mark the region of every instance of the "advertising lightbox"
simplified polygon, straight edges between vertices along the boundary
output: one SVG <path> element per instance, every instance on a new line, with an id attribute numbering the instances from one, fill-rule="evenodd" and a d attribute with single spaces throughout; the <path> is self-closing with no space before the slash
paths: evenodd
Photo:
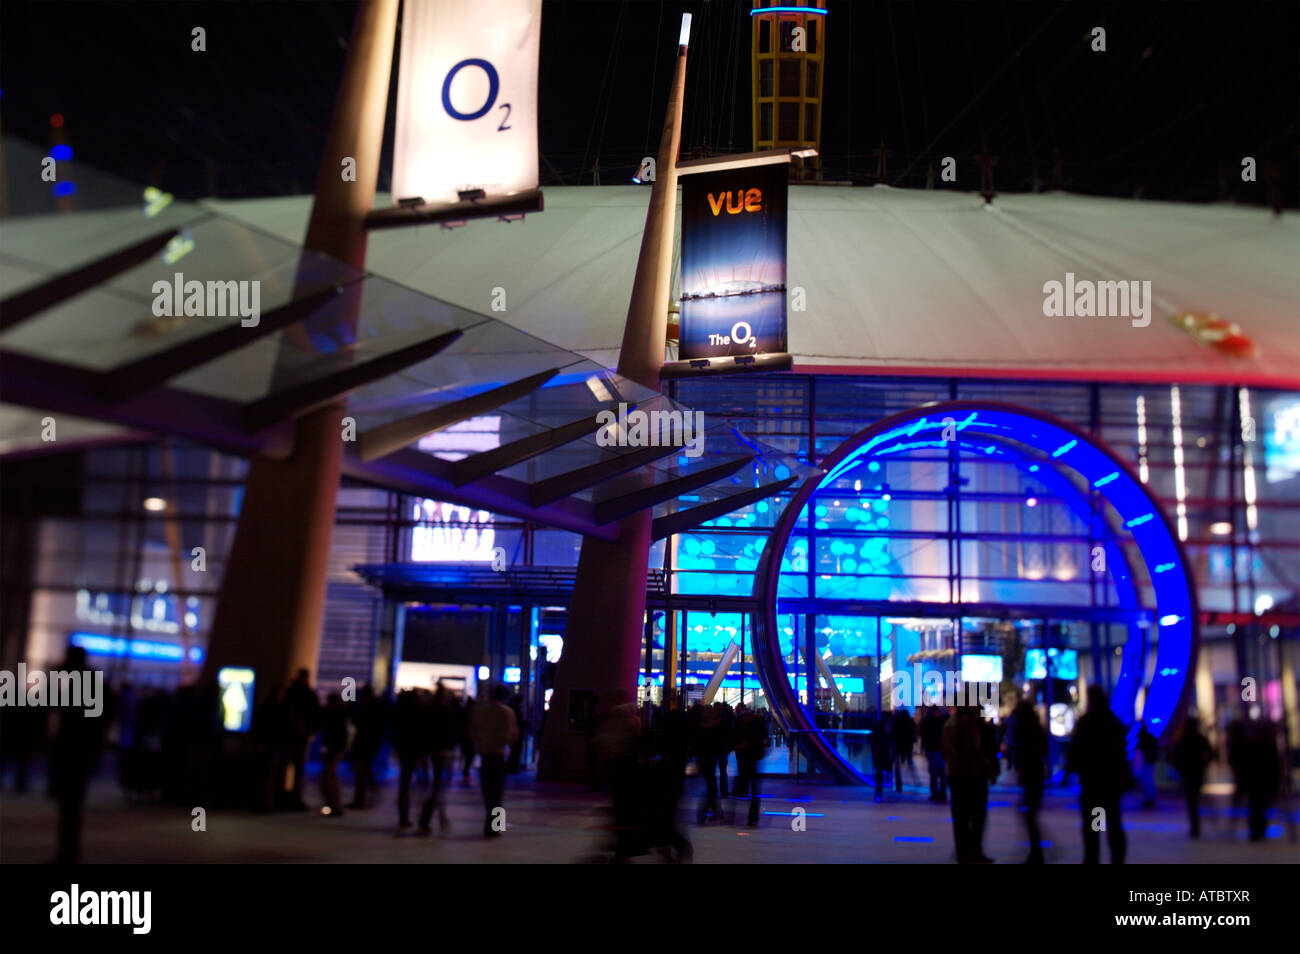
<path id="1" fill-rule="evenodd" d="M 430 204 L 457 202 L 461 193 L 481 190 L 490 198 L 538 188 L 537 95 L 541 0 L 403 0 L 392 190 L 394 201 L 419 198 Z"/>
<path id="2" fill-rule="evenodd" d="M 787 351 L 786 305 L 787 163 L 760 165 L 682 176 L 682 233 L 681 248 L 679 360 L 783 354 Z"/>

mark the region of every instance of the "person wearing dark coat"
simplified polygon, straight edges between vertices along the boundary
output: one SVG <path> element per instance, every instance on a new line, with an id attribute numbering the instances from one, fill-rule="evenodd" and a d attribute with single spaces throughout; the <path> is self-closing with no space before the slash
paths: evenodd
<path id="1" fill-rule="evenodd" d="M 321 792 L 326 804 L 324 814 L 329 817 L 337 817 L 343 815 L 338 768 L 348 748 L 348 714 L 340 693 L 333 693 L 329 697 L 321 719 L 321 743 L 322 765 L 320 780 Z"/>
<path id="2" fill-rule="evenodd" d="M 107 723 L 112 719 L 107 710 L 93 716 L 82 706 L 64 706 L 57 709 L 58 726 L 50 752 L 49 765 L 49 790 L 57 801 L 59 814 L 58 845 L 55 863 L 76 863 L 80 861 L 84 802 L 89 780 L 96 770 Z M 70 647 L 59 671 L 66 673 L 81 673 L 83 678 L 90 677 L 85 650 L 79 647 Z"/>
<path id="3" fill-rule="evenodd" d="M 1157 740 L 1144 723 L 1139 728 L 1137 742 L 1138 750 L 1141 757 L 1140 782 L 1143 799 L 1141 806 L 1145 809 L 1156 808 L 1155 766 L 1159 756 L 1159 748 Z"/>
<path id="4" fill-rule="evenodd" d="M 885 782 L 890 773 L 893 760 L 892 738 L 887 717 L 882 714 L 869 721 L 869 735 L 868 740 L 871 751 L 874 782 L 875 788 L 874 801 L 878 803 L 883 801 Z"/>
<path id="5" fill-rule="evenodd" d="M 1252 721 L 1246 727 L 1243 773 L 1248 805 L 1249 835 L 1250 841 L 1261 841 L 1267 836 L 1267 816 L 1270 804 L 1277 792 L 1282 779 L 1282 763 L 1279 754 L 1275 729 L 1269 721 Z"/>
<path id="6" fill-rule="evenodd" d="M 700 824 L 720 821 L 721 815 L 718 779 L 719 763 L 725 759 L 729 742 L 725 737 L 727 731 L 720 706 L 698 706 L 691 711 L 694 718 L 694 749 L 699 770 L 705 784 L 705 797 L 698 810 L 698 820 Z"/>
<path id="7" fill-rule="evenodd" d="M 738 770 L 737 790 L 747 792 L 750 800 L 747 824 L 751 827 L 757 826 L 759 818 L 758 763 L 767 754 L 769 736 L 766 722 L 759 713 L 742 704 L 738 707 L 734 732 L 734 739 Z"/>
<path id="8" fill-rule="evenodd" d="M 446 809 L 446 787 L 450 779 L 456 750 L 461 742 L 459 731 L 461 727 L 459 716 L 452 693 L 444 684 L 439 683 L 429 715 L 429 745 L 432 757 L 431 790 L 422 808 L 419 827 L 422 834 L 429 833 L 435 808 L 438 812 L 440 830 L 446 832 L 450 827 L 450 821 Z"/>
<path id="9" fill-rule="evenodd" d="M 958 706 L 954 716 L 945 724 L 942 735 L 942 744 L 950 788 L 956 857 L 959 864 L 989 863 L 993 860 L 983 853 L 982 840 L 987 814 L 989 784 L 997 778 L 996 740 L 989 726 L 984 726 L 978 706 Z"/>
<path id="10" fill-rule="evenodd" d="M 1023 791 L 1024 811 L 1030 847 L 1027 863 L 1043 863 L 1042 837 L 1038 821 L 1038 814 L 1042 805 L 1048 750 L 1048 738 L 1038 717 L 1036 709 L 1028 699 L 1022 699 L 1014 711 L 1011 743 L 1015 754 L 1017 775 Z"/>
<path id="11" fill-rule="evenodd" d="M 470 778 L 471 767 L 475 757 L 475 744 L 470 732 L 470 725 L 472 724 L 476 702 L 474 697 L 467 697 L 457 711 L 459 722 L 457 730 L 459 739 L 462 759 L 462 780 L 468 782 Z"/>
<path id="12" fill-rule="evenodd" d="M 385 708 L 382 700 L 377 697 L 372 687 L 366 685 L 360 690 L 357 701 L 351 706 L 350 717 L 355 733 L 349 754 L 355 782 L 353 799 L 348 808 L 361 809 L 369 807 L 368 795 L 374 788 L 373 764 L 379 753 L 382 744 L 385 728 Z"/>
<path id="13" fill-rule="evenodd" d="M 1076 773 L 1080 781 L 1080 803 L 1085 863 L 1098 863 L 1100 859 L 1100 831 L 1106 832 L 1113 864 L 1124 863 L 1127 844 L 1121 816 L 1121 795 L 1133 784 L 1126 753 L 1126 729 L 1111 710 L 1104 690 L 1097 686 L 1088 689 L 1088 709 L 1076 724 L 1065 768 L 1066 777 Z"/>
<path id="14" fill-rule="evenodd" d="M 930 707 L 921 721 L 920 731 L 922 747 L 926 755 L 930 786 L 930 800 L 936 802 L 946 802 L 948 786 L 941 744 L 942 730 L 948 718 L 947 710 L 939 707 Z"/>
<path id="15" fill-rule="evenodd" d="M 901 708 L 895 712 L 890 729 L 893 742 L 894 755 L 893 760 L 894 784 L 896 792 L 902 792 L 902 781 L 901 774 L 903 765 L 907 766 L 910 775 L 915 779 L 915 771 L 913 761 L 913 754 L 916 738 L 916 726 L 911 714 L 906 708 Z"/>
<path id="16" fill-rule="evenodd" d="M 285 757 L 286 771 L 290 765 L 293 773 L 292 784 L 281 787 L 281 793 L 290 792 L 287 808 L 298 811 L 306 811 L 307 807 L 302 797 L 305 774 L 307 747 L 311 738 L 319 730 L 321 706 L 316 691 L 311 687 L 309 671 L 305 668 L 299 670 L 295 678 L 285 690 L 283 706 L 287 718 L 285 743 L 287 751 Z"/>
<path id="17" fill-rule="evenodd" d="M 428 757 L 429 749 L 427 718 L 428 707 L 421 697 L 428 694 L 415 689 L 407 689 L 400 692 L 397 698 L 393 716 L 392 742 L 399 759 L 399 781 L 398 800 L 399 828 L 410 828 L 410 792 L 412 779 L 422 761 Z"/>
<path id="18" fill-rule="evenodd" d="M 1172 764 L 1180 779 L 1189 818 L 1189 838 L 1200 838 L 1199 804 L 1207 767 L 1214 758 L 1214 752 L 1208 740 L 1202 733 L 1197 718 L 1189 715 L 1171 753 Z"/>
<path id="19" fill-rule="evenodd" d="M 721 749 L 718 762 L 719 794 L 724 800 L 729 795 L 728 772 L 728 763 L 731 752 L 734 746 L 734 733 L 735 713 L 730 705 L 719 701 L 714 703 L 714 707 L 718 710 L 721 721 L 720 739 Z"/>

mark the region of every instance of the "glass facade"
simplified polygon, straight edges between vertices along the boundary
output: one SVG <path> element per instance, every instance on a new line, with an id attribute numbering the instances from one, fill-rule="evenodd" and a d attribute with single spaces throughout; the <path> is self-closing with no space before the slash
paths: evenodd
<path id="1" fill-rule="evenodd" d="M 1090 572 L 1097 540 L 1061 487 L 1033 478 L 997 456 L 963 447 L 959 453 L 960 494 L 946 494 L 950 463 L 945 454 L 921 449 L 817 493 L 782 553 L 782 652 L 801 699 L 830 728 L 844 729 L 846 714 L 891 705 L 880 687 L 884 670 L 947 668 L 958 655 L 999 657 L 1007 687 L 1035 681 L 1052 666 L 1051 717 L 1063 726 L 1089 680 L 1112 686 L 1134 624 L 1108 579 Z M 1227 387 L 1062 384 L 789 374 L 679 380 L 668 396 L 763 444 L 818 466 L 851 435 L 892 414 L 951 398 L 1003 402 L 1045 411 L 1095 436 L 1127 462 L 1161 501 L 1192 564 L 1203 623 L 1194 706 L 1216 722 L 1235 705 L 1240 675 L 1257 675 L 1264 714 L 1295 723 L 1295 583 L 1300 577 L 1300 394 Z M 27 658 L 42 664 L 56 660 L 74 633 L 203 650 L 240 501 L 245 462 L 185 444 L 135 444 L 83 451 L 54 463 L 8 463 L 11 495 L 28 479 L 49 488 L 56 472 L 68 491 L 66 507 L 35 518 L 28 589 Z M 321 681 L 379 670 L 392 604 L 354 572 L 355 565 L 423 562 L 489 574 L 494 556 L 513 570 L 574 572 L 581 537 L 483 511 L 349 484 L 341 490 L 319 671 Z M 766 705 L 753 654 L 754 573 L 794 487 L 654 545 L 643 691 L 662 699 L 669 641 L 677 646 L 675 679 L 686 697 L 699 696 L 716 675 L 718 698 Z M 550 595 L 492 597 L 467 589 L 440 596 L 437 605 L 498 606 L 473 618 L 484 630 L 481 666 L 518 671 L 532 699 L 544 700 L 545 657 L 562 650 L 565 586 Z M 130 652 L 112 658 L 123 678 L 174 685 L 183 664 Z M 1140 606 L 1154 606 L 1148 576 L 1133 575 Z M 433 453 L 452 458 L 463 450 L 450 433 Z M 701 503 L 689 493 L 656 514 Z M 958 600 L 974 609 L 957 618 L 943 605 Z M 864 610 L 875 603 L 897 603 L 897 609 Z"/>

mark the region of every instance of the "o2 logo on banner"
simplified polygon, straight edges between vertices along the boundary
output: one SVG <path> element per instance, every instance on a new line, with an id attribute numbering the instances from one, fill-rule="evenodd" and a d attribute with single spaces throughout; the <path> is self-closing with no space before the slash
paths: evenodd
<path id="1" fill-rule="evenodd" d="M 787 350 L 786 299 L 787 164 L 782 163 L 683 176 L 682 249 L 679 360 L 691 359 L 781 353 Z"/>
<path id="2" fill-rule="evenodd" d="M 460 192 L 482 189 L 488 197 L 508 195 L 538 187 L 537 130 L 537 74 L 542 0 L 476 0 L 467 3 L 444 0 L 405 0 L 401 36 L 392 194 L 395 201 L 418 198 L 429 204 L 458 202 Z"/>

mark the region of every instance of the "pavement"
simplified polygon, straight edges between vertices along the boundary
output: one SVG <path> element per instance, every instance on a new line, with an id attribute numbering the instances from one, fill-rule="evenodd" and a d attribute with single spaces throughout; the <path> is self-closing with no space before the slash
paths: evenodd
<path id="1" fill-rule="evenodd" d="M 331 817 L 322 814 L 316 780 L 308 779 L 308 812 L 261 814 L 206 810 L 205 831 L 193 831 L 193 808 L 148 802 L 128 804 L 116 782 L 106 777 L 93 783 L 87 802 L 83 856 L 87 863 L 569 863 L 598 860 L 613 839 L 609 797 L 576 785 L 538 782 L 527 773 L 509 777 L 505 802 L 507 832 L 491 841 L 482 838 L 483 810 L 475 775 L 466 783 L 457 775 L 447 796 L 451 830 L 426 836 L 396 828 L 396 787 L 391 777 L 380 789 L 376 806 Z M 929 801 L 923 785 L 908 785 L 875 804 L 872 790 L 837 786 L 815 779 L 765 778 L 759 827 L 746 827 L 747 801 L 727 799 L 721 822 L 701 826 L 695 822 L 703 781 L 692 776 L 678 813 L 698 863 L 951 863 L 954 859 L 949 807 Z M 1167 791 L 1155 809 L 1140 809 L 1134 797 L 1123 806 L 1131 863 L 1194 864 L 1271 864 L 1300 862 L 1300 848 L 1277 807 L 1270 816 L 1269 838 L 1253 845 L 1246 840 L 1245 819 L 1231 810 L 1227 794 L 1206 796 L 1200 840 L 1188 839 L 1182 804 L 1176 792 Z M 0 792 L 0 863 L 45 863 L 53 857 L 57 818 L 54 803 L 38 791 L 21 794 Z M 1029 851 L 1016 787 L 997 784 L 992 791 L 984 847 L 997 863 L 1020 863 Z M 1050 789 L 1041 817 L 1047 863 L 1078 863 L 1082 853 L 1077 792 Z M 411 797 L 417 814 L 423 788 Z"/>

